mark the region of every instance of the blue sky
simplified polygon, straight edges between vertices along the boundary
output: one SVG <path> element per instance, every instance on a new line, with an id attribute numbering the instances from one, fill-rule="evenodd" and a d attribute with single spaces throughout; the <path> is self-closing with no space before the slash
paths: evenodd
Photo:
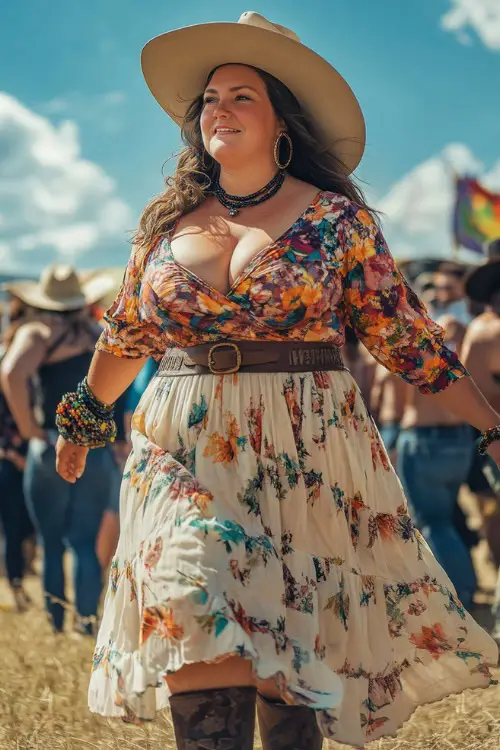
<path id="1" fill-rule="evenodd" d="M 140 49 L 149 38 L 169 29 L 200 22 L 236 20 L 242 11 L 252 9 L 296 31 L 304 42 L 329 60 L 344 75 L 356 93 L 365 113 L 368 135 L 367 152 L 357 175 L 367 183 L 370 197 L 386 214 L 386 230 L 396 256 L 434 251 L 445 255 L 449 252 L 448 219 L 451 198 L 450 169 L 474 171 L 492 187 L 500 189 L 500 1 L 492 0 L 400 0 L 309 0 L 305 3 L 276 0 L 260 0 L 247 9 L 227 0 L 181 3 L 149 0 L 86 0 L 85 4 L 56 0 L 42 4 L 23 0 L 3 6 L 0 45 L 0 270 L 31 271 L 54 259 L 67 259 L 83 267 L 124 264 L 129 251 L 124 230 L 133 227 L 144 204 L 162 187 L 161 165 L 179 146 L 178 131 L 154 101 L 143 82 L 139 62 Z"/>

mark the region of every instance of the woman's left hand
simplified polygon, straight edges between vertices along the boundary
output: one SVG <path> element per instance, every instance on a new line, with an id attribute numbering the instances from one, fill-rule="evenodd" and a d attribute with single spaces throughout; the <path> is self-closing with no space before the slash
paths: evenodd
<path id="1" fill-rule="evenodd" d="M 56 446 L 56 470 L 59 475 L 68 482 L 75 483 L 83 474 L 89 449 L 83 446 L 77 445 L 70 442 L 59 436 Z"/>

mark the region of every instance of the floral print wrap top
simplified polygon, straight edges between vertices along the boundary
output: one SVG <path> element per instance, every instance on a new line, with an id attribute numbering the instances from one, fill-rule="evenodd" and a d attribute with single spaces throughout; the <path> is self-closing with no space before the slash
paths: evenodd
<path id="1" fill-rule="evenodd" d="M 342 347 L 345 341 L 345 327 L 349 325 L 378 362 L 425 393 L 437 393 L 467 373 L 455 354 L 443 346 L 444 332 L 428 315 L 423 304 L 409 287 L 390 254 L 380 228 L 369 212 L 341 195 L 322 190 L 291 227 L 257 254 L 224 294 L 175 261 L 167 238 L 158 239 L 149 250 L 144 264 L 140 252 L 133 250 L 120 291 L 105 318 L 107 325 L 97 345 L 98 349 L 120 357 L 161 359 L 168 347 L 185 347 L 224 340 L 319 341 Z"/>

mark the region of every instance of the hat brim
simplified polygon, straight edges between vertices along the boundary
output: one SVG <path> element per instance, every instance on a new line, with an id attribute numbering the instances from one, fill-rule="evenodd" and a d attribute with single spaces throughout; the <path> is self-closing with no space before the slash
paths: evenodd
<path id="1" fill-rule="evenodd" d="M 9 282 L 3 285 L 2 289 L 21 300 L 26 304 L 37 309 L 58 312 L 82 309 L 102 299 L 114 285 L 112 279 L 101 278 L 91 280 L 81 285 L 81 294 L 63 299 L 52 298 L 43 291 L 38 282 L 28 281 Z"/>
<path id="2" fill-rule="evenodd" d="M 500 258 L 495 258 L 472 270 L 465 280 L 465 289 L 467 296 L 472 300 L 484 304 L 488 304 L 491 300 L 492 295 L 497 291 L 500 291 Z"/>
<path id="3" fill-rule="evenodd" d="M 186 27 L 157 36 L 145 45 L 141 58 L 142 69 L 148 87 L 159 104 L 177 124 L 181 124 L 192 101 L 202 93 L 209 73 L 219 65 L 235 63 L 257 67 L 274 76 L 288 87 L 311 118 L 325 147 L 340 159 L 350 173 L 358 166 L 364 151 L 366 136 L 364 118 L 358 101 L 344 78 L 323 58 L 301 43 L 279 33 L 251 25 L 238 23 L 210 23 Z"/>

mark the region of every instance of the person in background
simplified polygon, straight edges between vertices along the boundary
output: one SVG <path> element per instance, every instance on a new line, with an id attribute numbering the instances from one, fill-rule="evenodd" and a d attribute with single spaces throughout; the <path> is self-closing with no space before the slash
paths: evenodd
<path id="1" fill-rule="evenodd" d="M 399 377 L 388 371 L 384 366 L 376 364 L 373 379 L 373 384 L 369 394 L 370 409 L 392 463 L 396 466 L 397 460 L 396 447 L 401 428 L 401 423 L 404 415 L 407 392 L 406 383 Z M 435 303 L 434 278 L 434 272 L 421 272 L 412 280 L 411 284 L 422 301 L 428 306 L 430 302 Z M 432 317 L 434 306 L 429 305 L 428 309 Z M 407 272 L 411 268 L 406 264 Z"/>
<path id="2" fill-rule="evenodd" d="M 467 300 L 464 287 L 464 281 L 467 271 L 466 267 L 460 264 L 451 262 L 443 262 L 434 275 L 434 301 L 432 313 L 437 323 L 441 323 L 441 318 L 445 315 L 450 316 L 466 326 L 470 323 L 472 319 Z"/>
<path id="3" fill-rule="evenodd" d="M 25 552 L 26 542 L 33 540 L 34 528 L 26 507 L 23 486 L 23 476 L 26 458 L 27 444 L 20 434 L 0 386 L 0 516 L 5 542 L 5 563 L 8 580 L 16 608 L 20 612 L 26 611 L 31 601 L 24 588 L 23 580 L 30 561 L 26 560 Z M 22 302 L 14 297 L 9 300 L 9 324 L 1 339 L 0 348 L 0 362 L 4 359 L 17 329 L 22 324 L 26 309 Z"/>
<path id="4" fill-rule="evenodd" d="M 381 365 L 376 365 L 375 372 L 369 403 L 372 415 L 377 425 L 384 444 L 392 463 L 396 466 L 396 447 L 401 427 L 401 423 L 404 413 L 406 393 L 406 384 L 402 379 L 389 372 Z"/>
<path id="5" fill-rule="evenodd" d="M 73 486 L 63 481 L 55 472 L 56 408 L 62 396 L 88 368 L 96 341 L 101 330 L 90 317 L 87 306 L 104 294 L 108 287 L 103 279 L 82 285 L 73 269 L 63 266 L 53 266 L 44 271 L 39 282 L 16 282 L 8 285 L 8 290 L 29 307 L 25 321 L 17 330 L 0 368 L 2 388 L 22 438 L 29 442 L 24 480 L 26 499 L 44 548 L 43 578 L 46 606 L 55 631 L 63 631 L 66 600 L 63 558 L 67 545 L 73 550 L 75 596 L 77 615 L 75 627 L 81 633 L 92 633 L 101 591 L 101 570 L 95 551 L 96 537 L 103 512 L 116 485 L 117 468 L 113 460 L 111 448 L 91 453 L 88 475 L 77 485 Z M 30 391 L 33 381 L 36 385 L 36 408 L 31 404 Z"/>
<path id="6" fill-rule="evenodd" d="M 414 286 L 423 302 L 431 314 L 436 307 L 436 290 L 435 286 L 436 282 L 435 272 L 421 272 L 415 279 Z"/>
<path id="7" fill-rule="evenodd" d="M 415 389 L 402 383 L 403 415 L 401 422 L 401 430 L 396 443 L 397 471 L 406 492 L 413 521 L 431 547 L 436 557 L 448 574 L 457 590 L 460 599 L 466 608 L 471 608 L 477 585 L 476 576 L 470 552 L 469 531 L 458 502 L 460 487 L 466 482 L 473 459 L 474 447 L 471 441 L 469 425 L 433 400 L 426 398 Z M 453 317 L 447 316 L 440 320 L 446 332 L 445 343 L 448 348 L 459 355 L 465 333 L 465 326 Z"/>
<path id="8" fill-rule="evenodd" d="M 356 381 L 364 401 L 368 405 L 373 382 L 373 374 L 377 363 L 357 337 L 352 327 L 346 326 L 345 336 L 344 357 L 346 366 Z"/>
<path id="9" fill-rule="evenodd" d="M 465 284 L 465 290 L 471 300 L 484 306 L 484 312 L 473 321 L 469 327 L 463 344 L 463 355 L 464 363 L 483 393 L 493 406 L 500 407 L 500 238 L 490 243 L 487 249 L 487 262 L 470 273 Z M 475 459 L 468 481 L 470 490 L 475 494 L 482 517 L 483 531 L 488 543 L 495 566 L 500 572 L 500 489 L 499 474 L 487 459 L 478 455 Z M 495 614 L 494 637 L 500 641 L 500 577 L 494 606 Z M 476 430 L 475 440 L 479 435 Z"/>

